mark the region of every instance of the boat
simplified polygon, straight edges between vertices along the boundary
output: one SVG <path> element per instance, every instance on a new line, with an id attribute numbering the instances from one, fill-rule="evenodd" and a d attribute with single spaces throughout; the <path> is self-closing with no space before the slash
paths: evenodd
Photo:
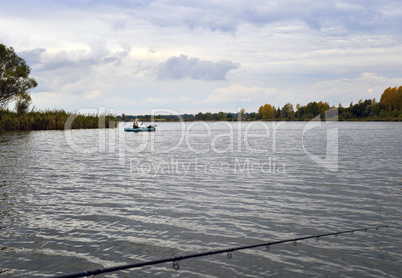
<path id="1" fill-rule="evenodd" d="M 124 131 L 129 132 L 140 132 L 149 131 L 147 132 L 155 131 L 156 129 L 156 125 L 150 125 L 146 127 L 139 127 L 133 128 L 135 127 L 130 127 L 124 128 Z"/>

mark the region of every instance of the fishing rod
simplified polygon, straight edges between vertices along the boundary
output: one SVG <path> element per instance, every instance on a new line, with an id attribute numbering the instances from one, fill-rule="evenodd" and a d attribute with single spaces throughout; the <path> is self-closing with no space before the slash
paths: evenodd
<path id="1" fill-rule="evenodd" d="M 379 228 L 388 228 L 388 225 L 381 225 L 383 226 L 378 226 L 366 228 L 337 232 L 295 238 L 272 242 L 268 242 L 259 244 L 236 247 L 206 252 L 198 253 L 170 258 L 163 259 L 123 265 L 86 271 L 64 275 L 58 276 L 53 277 L 56 278 L 74 278 L 92 276 L 112 272 L 129 269 L 165 263 L 169 262 L 173 262 L 173 270 L 179 270 L 180 266 L 178 261 L 194 258 L 207 256 L 217 254 L 223 253 L 227 253 L 228 259 L 232 258 L 232 252 L 246 249 L 250 249 L 260 247 L 265 247 L 267 251 L 269 250 L 271 245 L 275 245 L 289 242 L 293 242 L 293 245 L 297 246 L 297 241 L 300 241 L 314 238 L 318 241 L 321 237 L 334 236 L 337 238 L 340 234 L 344 234 L 348 233 L 352 234 L 355 232 L 366 232 L 373 229 L 379 230 Z"/>

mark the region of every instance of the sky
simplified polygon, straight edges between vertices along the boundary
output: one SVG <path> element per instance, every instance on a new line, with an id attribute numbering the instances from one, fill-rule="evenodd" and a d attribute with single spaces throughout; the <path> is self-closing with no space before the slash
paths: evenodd
<path id="1" fill-rule="evenodd" d="M 356 103 L 361 99 L 378 99 L 387 87 L 402 86 L 402 0 L 366 1 L 308 1 L 304 0 L 260 1 L 234 1 L 134 0 L 115 1 L 95 0 L 24 0 L 8 1 L 0 0 L 0 43 L 13 47 L 19 56 L 25 59 L 32 69 L 31 75 L 40 84 L 30 92 L 36 109 L 63 109 L 71 111 L 87 108 L 113 109 L 118 115 L 124 113 L 129 115 L 150 114 L 152 109 L 171 110 L 181 114 L 204 112 L 237 112 L 240 106 L 248 112 L 255 112 L 266 103 L 280 107 L 287 103 L 304 105 L 312 101 L 325 101 L 332 105 Z"/>

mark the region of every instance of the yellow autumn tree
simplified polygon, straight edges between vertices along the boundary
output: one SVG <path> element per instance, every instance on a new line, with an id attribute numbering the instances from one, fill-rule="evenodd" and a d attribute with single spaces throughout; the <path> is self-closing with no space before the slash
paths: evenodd
<path id="1" fill-rule="evenodd" d="M 329 111 L 330 106 L 328 102 L 325 102 L 321 101 L 319 102 L 318 103 L 318 107 L 319 113 L 321 118 L 324 119 L 325 117 L 325 113 L 328 109 Z"/>
<path id="2" fill-rule="evenodd" d="M 325 114 L 325 111 L 329 110 L 330 106 L 328 102 L 324 102 L 320 101 L 319 103 L 318 101 L 318 105 L 319 113 L 321 114 Z"/>
<path id="3" fill-rule="evenodd" d="M 396 104 L 396 109 L 399 109 L 397 110 L 402 111 L 402 87 L 401 85 L 398 89 L 396 101 L 397 101 Z"/>
<path id="4" fill-rule="evenodd" d="M 381 107 L 386 111 L 390 112 L 396 109 L 400 110 L 402 107 L 402 86 L 398 87 L 400 88 L 394 87 L 392 88 L 390 87 L 385 90 L 381 96 L 380 103 Z"/>
<path id="5" fill-rule="evenodd" d="M 263 106 L 262 113 L 262 118 L 265 119 L 274 119 L 275 117 L 275 107 L 270 105 L 271 104 L 266 104 Z"/>

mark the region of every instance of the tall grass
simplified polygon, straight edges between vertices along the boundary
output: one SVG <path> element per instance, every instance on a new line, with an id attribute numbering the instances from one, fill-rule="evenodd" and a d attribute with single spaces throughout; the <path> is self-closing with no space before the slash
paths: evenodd
<path id="1" fill-rule="evenodd" d="M 63 110 L 56 110 L 34 111 L 23 113 L 18 113 L 8 110 L 0 109 L 0 131 L 15 130 L 63 130 L 66 128 L 78 129 L 93 128 L 109 128 L 116 127 L 117 119 L 112 115 L 86 115 L 70 113 Z M 67 121 L 69 118 L 74 120 L 66 126 Z"/>

